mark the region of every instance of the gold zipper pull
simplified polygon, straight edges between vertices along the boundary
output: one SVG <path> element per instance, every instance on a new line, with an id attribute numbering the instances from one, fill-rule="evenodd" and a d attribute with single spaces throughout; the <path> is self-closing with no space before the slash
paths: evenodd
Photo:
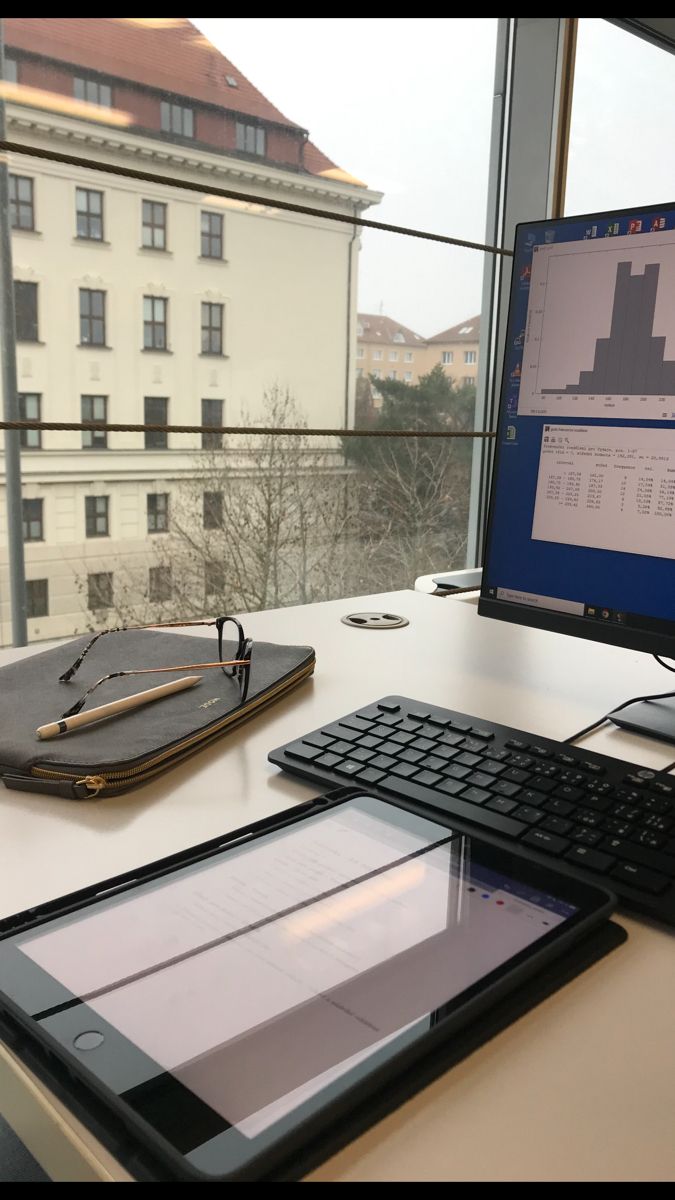
<path id="1" fill-rule="evenodd" d="M 99 776 L 87 776 L 75 781 L 75 786 L 80 785 L 84 785 L 90 790 L 92 797 L 98 795 L 99 792 L 107 786 L 106 780 Z"/>

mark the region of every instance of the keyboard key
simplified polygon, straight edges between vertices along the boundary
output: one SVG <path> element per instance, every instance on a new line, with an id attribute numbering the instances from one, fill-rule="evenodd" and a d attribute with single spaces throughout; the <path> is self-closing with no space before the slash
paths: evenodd
<path id="1" fill-rule="evenodd" d="M 377 749 L 380 745 L 380 739 L 371 735 L 368 735 L 358 738 L 356 745 L 370 749 Z"/>
<path id="2" fill-rule="evenodd" d="M 520 790 L 519 785 L 505 780 L 497 780 L 493 786 L 493 791 L 499 795 L 509 797 L 519 794 Z"/>
<path id="3" fill-rule="evenodd" d="M 351 777 L 359 775 L 364 768 L 364 764 L 360 762 L 348 759 L 344 759 L 338 764 L 334 768 L 339 774 Z"/>
<path id="4" fill-rule="evenodd" d="M 633 830 L 633 825 L 615 818 L 606 816 L 601 824 L 602 830 L 619 838 L 627 837 Z"/>
<path id="5" fill-rule="evenodd" d="M 447 762 L 455 758 L 460 752 L 458 748 L 449 746 L 436 746 L 434 750 L 434 756 L 442 759 Z"/>
<path id="6" fill-rule="evenodd" d="M 666 844 L 666 838 L 652 830 L 644 829 L 641 831 L 634 831 L 631 838 L 640 845 L 646 846 L 652 849 L 659 849 Z"/>
<path id="7" fill-rule="evenodd" d="M 331 744 L 335 739 L 320 731 L 315 733 L 306 735 L 302 740 L 303 744 L 307 744 L 319 748 L 324 748 Z"/>
<path id="8" fill-rule="evenodd" d="M 461 798 L 475 804 L 481 804 L 490 799 L 491 793 L 477 786 L 469 786 L 461 794 Z"/>
<path id="9" fill-rule="evenodd" d="M 397 760 L 390 756 L 384 754 L 380 754 L 370 762 L 369 766 L 378 770 L 387 771 L 395 765 Z"/>
<path id="10" fill-rule="evenodd" d="M 484 760 L 481 765 L 481 770 L 490 775 L 496 777 L 500 776 L 507 769 L 504 763 L 487 758 L 487 761 Z"/>
<path id="11" fill-rule="evenodd" d="M 496 796 L 489 800 L 486 807 L 493 811 L 508 814 L 518 807 L 518 803 L 503 796 Z"/>
<path id="12" fill-rule="evenodd" d="M 650 786 L 650 791 L 656 791 L 664 795 L 671 796 L 675 793 L 675 789 L 672 785 L 664 783 L 660 781 L 654 781 Z"/>
<path id="13" fill-rule="evenodd" d="M 377 785 L 385 776 L 385 772 L 377 771 L 370 767 L 366 767 L 359 775 L 359 783 L 362 783 L 373 786 Z"/>
<path id="14" fill-rule="evenodd" d="M 475 771 L 466 778 L 467 785 L 475 786 L 481 788 L 490 788 L 494 781 L 491 776 L 481 771 Z"/>
<path id="15" fill-rule="evenodd" d="M 534 825 L 543 819 L 544 814 L 536 808 L 524 804 L 520 804 L 513 814 L 515 818 L 522 821 L 528 825 Z"/>
<path id="16" fill-rule="evenodd" d="M 459 796 L 466 788 L 466 782 L 462 779 L 446 778 L 437 785 L 439 791 L 451 796 Z"/>
<path id="17" fill-rule="evenodd" d="M 606 774 L 606 767 L 591 761 L 585 760 L 580 765 L 588 772 L 598 776 Z"/>
<path id="18" fill-rule="evenodd" d="M 558 782 L 562 782 L 561 768 L 548 760 L 537 760 L 532 763 L 530 770 L 536 775 L 547 779 L 559 777 Z"/>
<path id="19" fill-rule="evenodd" d="M 469 752 L 463 752 L 458 755 L 456 760 L 459 764 L 471 767 L 480 765 L 482 760 L 480 756 Z"/>
<path id="20" fill-rule="evenodd" d="M 532 767 L 534 761 L 531 756 L 523 754 L 515 753 L 509 756 L 508 761 L 508 766 L 523 769 L 528 769 Z"/>
<path id="21" fill-rule="evenodd" d="M 353 748 L 350 742 L 343 740 L 338 740 L 333 743 L 331 747 L 331 752 L 342 756 L 350 754 Z"/>
<path id="22" fill-rule="evenodd" d="M 381 710 L 388 713 L 396 713 L 401 711 L 401 707 L 400 704 L 394 701 L 383 700 L 377 703 L 377 709 Z"/>
<path id="23" fill-rule="evenodd" d="M 379 706 L 373 705 L 359 711 L 356 715 L 365 720 L 371 722 L 379 720 L 381 713 Z"/>
<path id="24" fill-rule="evenodd" d="M 438 773 L 427 769 L 421 771 L 415 775 L 415 782 L 420 785 L 433 787 L 444 778 Z"/>
<path id="25" fill-rule="evenodd" d="M 559 784 L 554 791 L 554 796 L 573 803 L 577 803 L 582 799 L 583 793 L 581 789 L 565 784 Z"/>
<path id="26" fill-rule="evenodd" d="M 391 739 L 391 741 L 404 746 L 414 741 L 414 736 L 412 733 L 408 733 L 404 731 L 397 731 Z"/>
<path id="27" fill-rule="evenodd" d="M 463 746 L 464 750 L 476 753 L 482 754 L 484 747 L 482 742 L 473 737 L 467 737 L 464 741 Z"/>
<path id="28" fill-rule="evenodd" d="M 670 812 L 673 807 L 672 802 L 664 797 L 649 796 L 645 798 L 643 805 L 644 811 L 662 814 Z"/>
<path id="29" fill-rule="evenodd" d="M 548 811 L 556 815 L 563 817 L 567 817 L 573 814 L 575 810 L 575 806 L 571 803 L 556 797 L 549 797 L 545 806 Z"/>
<path id="30" fill-rule="evenodd" d="M 559 770 L 559 784 L 574 786 L 584 789 L 587 785 L 588 781 L 585 775 L 579 771 L 565 770 Z"/>
<path id="31" fill-rule="evenodd" d="M 530 845 L 554 855 L 560 855 L 566 851 L 570 844 L 568 840 L 540 828 L 529 830 L 522 839 L 523 844 Z"/>
<path id="32" fill-rule="evenodd" d="M 642 891 L 657 895 L 663 892 L 668 886 L 670 882 L 667 877 L 656 873 L 647 868 L 628 862 L 616 865 L 610 872 L 611 876 Z"/>
<path id="33" fill-rule="evenodd" d="M 408 717 L 418 722 L 420 722 L 428 720 L 430 716 L 429 712 L 422 709 L 415 708 L 414 710 L 409 710 Z"/>
<path id="34" fill-rule="evenodd" d="M 575 767 L 577 760 L 569 754 L 562 753 L 554 754 L 554 761 L 557 763 L 567 767 Z"/>
<path id="35" fill-rule="evenodd" d="M 536 807 L 544 805 L 546 801 L 545 795 L 538 791 L 528 788 L 522 791 L 520 796 L 521 802 Z"/>
<path id="36" fill-rule="evenodd" d="M 590 846 L 595 846 L 603 841 L 603 833 L 595 829 L 590 829 L 584 826 L 579 826 L 573 830 L 570 836 L 574 842 Z"/>
<path id="37" fill-rule="evenodd" d="M 442 728 L 446 728 L 451 725 L 452 721 L 448 717 L 431 714 L 428 718 L 429 723 Z"/>
<path id="38" fill-rule="evenodd" d="M 598 812 L 592 809 L 578 808 L 575 815 L 575 820 L 581 824 L 590 827 L 594 827 L 600 824 L 602 817 Z"/>
<path id="39" fill-rule="evenodd" d="M 639 788 L 645 788 L 649 779 L 653 778 L 653 773 L 647 772 L 637 774 L 627 774 L 624 778 L 625 782 L 629 783 L 631 786 Z"/>
<path id="40" fill-rule="evenodd" d="M 608 838 L 601 845 L 599 849 L 619 859 L 626 860 L 654 871 L 675 877 L 675 862 L 670 856 L 658 851 L 652 850 L 625 839 Z"/>
<path id="41" fill-rule="evenodd" d="M 350 758 L 364 763 L 369 761 L 375 756 L 373 751 L 362 747 L 357 747 L 351 751 Z"/>
<path id="42" fill-rule="evenodd" d="M 437 747 L 436 743 L 425 737 L 416 737 L 413 748 L 422 750 L 427 752 L 436 751 Z"/>
<path id="43" fill-rule="evenodd" d="M 472 730 L 474 737 L 478 737 L 484 741 L 488 741 L 493 740 L 495 736 L 494 732 L 482 727 L 473 726 Z"/>
<path id="44" fill-rule="evenodd" d="M 437 751 L 439 745 L 453 747 L 455 747 L 463 745 L 464 739 L 461 734 L 448 731 L 446 731 L 437 738 Z"/>
<path id="45" fill-rule="evenodd" d="M 654 814 L 649 814 L 642 820 L 643 827 L 647 830 L 652 830 L 658 833 L 665 834 L 671 829 L 673 823 L 669 818 Z"/>
<path id="46" fill-rule="evenodd" d="M 391 768 L 391 773 L 402 778 L 409 778 L 417 772 L 417 768 L 416 765 L 408 763 L 399 763 Z"/>
<path id="47" fill-rule="evenodd" d="M 458 718 L 451 721 L 452 730 L 457 730 L 468 735 L 472 730 L 472 725 Z"/>
<path id="48" fill-rule="evenodd" d="M 534 775 L 530 777 L 529 783 L 529 787 L 535 789 L 544 794 L 548 794 L 554 791 L 557 785 L 556 780 L 545 778 L 539 775 Z"/>
<path id="49" fill-rule="evenodd" d="M 566 852 L 565 859 L 574 864 L 599 873 L 607 873 L 616 861 L 612 857 L 597 850 L 581 845 L 576 845 Z"/>
<path id="50" fill-rule="evenodd" d="M 395 713 L 386 713 L 381 715 L 379 721 L 380 725 L 387 727 L 398 727 L 401 717 Z"/>
<path id="51" fill-rule="evenodd" d="M 340 727 L 344 726 L 350 729 L 356 730 L 357 732 L 364 733 L 370 729 L 372 722 L 364 720 L 356 715 L 352 717 L 342 718 L 339 723 Z"/>
<path id="52" fill-rule="evenodd" d="M 546 816 L 541 824 L 541 828 L 549 832 L 563 836 L 569 832 L 573 826 L 571 821 L 555 816 Z"/>
<path id="53" fill-rule="evenodd" d="M 320 756 L 322 752 L 320 748 L 305 744 L 302 742 L 295 743 L 285 749 L 286 755 L 292 758 L 307 761 L 312 761 Z"/>
<path id="54" fill-rule="evenodd" d="M 314 760 L 314 765 L 327 769 L 333 769 L 341 760 L 340 756 L 337 755 L 330 752 L 326 752 L 320 757 Z"/>
<path id="55" fill-rule="evenodd" d="M 500 748 L 496 747 L 489 747 L 484 751 L 484 755 L 486 758 L 496 762 L 502 762 L 506 760 L 510 760 L 510 755 L 508 751 L 502 748 Z"/>
<path id="56" fill-rule="evenodd" d="M 505 741 L 505 746 L 518 751 L 528 751 L 530 747 L 528 743 L 516 738 L 512 738 Z"/>
<path id="57" fill-rule="evenodd" d="M 470 773 L 470 767 L 460 765 L 453 763 L 445 772 L 446 776 L 456 779 L 464 780 Z"/>
<path id="58" fill-rule="evenodd" d="M 553 751 L 540 745 L 530 745 L 530 753 L 540 758 L 553 758 Z"/>
<path id="59" fill-rule="evenodd" d="M 593 792 L 584 795 L 583 802 L 584 805 L 591 808 L 600 813 L 606 812 L 610 807 L 613 802 L 610 796 L 604 795 L 599 795 Z"/>
<path id="60" fill-rule="evenodd" d="M 411 763 L 416 763 L 425 758 L 424 752 L 410 748 L 403 750 L 398 757 L 403 761 Z"/>
<path id="61" fill-rule="evenodd" d="M 426 757 L 424 761 L 424 766 L 430 770 L 437 771 L 444 771 L 447 767 L 447 761 L 443 758 L 434 754 Z"/>
<path id="62" fill-rule="evenodd" d="M 515 767 L 509 767 L 504 774 L 502 778 L 517 783 L 522 784 L 529 780 L 529 774 L 525 771 Z"/>
<path id="63" fill-rule="evenodd" d="M 326 735 L 349 742 L 356 739 L 366 731 L 350 729 L 346 726 L 336 722 L 325 727 L 323 731 Z"/>
<path id="64" fill-rule="evenodd" d="M 414 780 L 406 780 L 390 775 L 381 781 L 379 787 L 408 799 L 416 800 L 427 804 L 431 803 L 432 794 L 439 808 L 453 818 L 466 821 L 475 828 L 482 828 L 511 839 L 519 838 L 528 826 L 496 811 L 489 811 L 486 805 L 477 805 L 469 803 L 458 797 L 445 797 L 441 792 L 442 785 L 431 794 L 428 789 L 418 786 Z"/>

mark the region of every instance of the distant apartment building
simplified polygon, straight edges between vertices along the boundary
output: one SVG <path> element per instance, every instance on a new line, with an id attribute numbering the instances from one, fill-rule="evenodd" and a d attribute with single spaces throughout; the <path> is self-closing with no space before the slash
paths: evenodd
<path id="1" fill-rule="evenodd" d="M 416 384 L 423 370 L 423 355 L 426 344 L 421 336 L 405 326 L 386 316 L 359 313 L 357 319 L 356 378 L 393 379 L 408 383 Z"/>
<path id="2" fill-rule="evenodd" d="M 359 214 L 382 198 L 333 163 L 185 18 L 4 18 L 7 137 L 39 150 L 58 150 L 113 167 L 171 176 L 180 181 L 257 195 L 267 202 L 238 201 L 29 157 L 12 156 L 9 171 L 20 416 L 47 421 L 94 421 L 92 432 L 22 432 L 23 516 L 30 638 L 66 635 L 104 620 L 133 563 L 143 568 L 149 600 L 171 596 L 171 579 L 151 566 L 153 545 L 170 531 L 175 491 L 199 469 L 199 453 L 221 443 L 220 434 L 109 433 L 108 423 L 233 425 L 259 421 L 266 391 L 287 388 L 311 426 L 343 427 L 353 422 L 357 336 L 356 296 L 359 245 L 352 226 L 275 207 L 286 200 L 328 213 Z M 0 456 L 0 642 L 10 637 L 3 473 Z"/>
<path id="3" fill-rule="evenodd" d="M 477 381 L 480 327 L 480 316 L 475 316 L 435 335 L 427 340 L 424 364 L 424 370 L 428 372 L 434 365 L 441 364 L 446 374 L 456 386 L 475 386 Z"/>

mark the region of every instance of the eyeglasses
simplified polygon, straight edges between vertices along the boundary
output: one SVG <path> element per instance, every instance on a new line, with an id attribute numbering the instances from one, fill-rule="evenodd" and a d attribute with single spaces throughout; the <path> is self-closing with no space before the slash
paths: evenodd
<path id="1" fill-rule="evenodd" d="M 195 669 L 219 669 L 238 684 L 242 704 L 246 701 L 249 685 L 252 649 L 252 640 L 246 637 L 242 625 L 236 617 L 220 616 L 214 619 L 183 622 L 170 622 L 128 627 L 121 627 L 100 631 L 91 638 L 73 664 L 59 676 L 59 682 L 69 683 L 80 668 L 86 656 L 101 638 L 108 635 L 148 629 L 163 629 L 197 627 L 215 627 L 218 635 L 218 661 L 191 663 L 173 666 L 127 669 L 113 672 L 100 678 L 84 692 L 77 702 L 64 712 L 60 719 L 75 715 L 81 711 L 90 695 L 103 684 L 113 679 L 129 676 L 174 672 Z M 223 630 L 228 623 L 233 623 L 238 633 L 237 647 L 234 659 L 223 660 Z"/>

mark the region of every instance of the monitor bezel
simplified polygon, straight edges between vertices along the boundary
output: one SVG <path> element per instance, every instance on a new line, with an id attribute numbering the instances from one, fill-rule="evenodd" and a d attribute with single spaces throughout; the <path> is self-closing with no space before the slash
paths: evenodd
<path id="1" fill-rule="evenodd" d="M 510 344 L 514 320 L 516 277 L 512 271 L 497 411 L 495 442 L 490 473 L 490 490 L 482 556 L 483 572 L 478 607 L 478 615 L 557 633 L 561 633 L 637 651 L 675 657 L 675 615 L 672 622 L 672 635 L 646 628 L 613 624 L 550 609 L 543 609 L 488 596 L 485 567 L 488 561 L 496 496 L 496 486 L 502 447 L 499 439 L 506 386 L 507 348 Z M 584 222 L 590 223 L 607 219 L 675 212 L 675 200 L 657 205 L 632 205 L 628 207 L 517 223 L 515 231 L 512 265 L 517 262 L 520 239 L 530 230 Z"/>

